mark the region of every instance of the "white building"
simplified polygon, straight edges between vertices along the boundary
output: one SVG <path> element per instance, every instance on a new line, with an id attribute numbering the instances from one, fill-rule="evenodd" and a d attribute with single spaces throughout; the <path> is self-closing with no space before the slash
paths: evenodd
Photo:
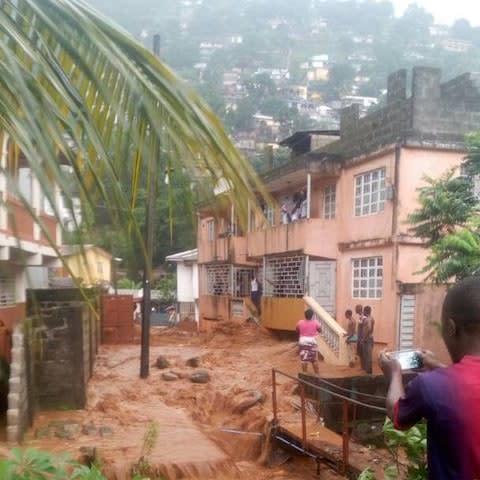
<path id="1" fill-rule="evenodd" d="M 198 250 L 194 249 L 170 255 L 166 257 L 166 261 L 176 263 L 177 269 L 177 300 L 178 306 L 177 310 L 178 320 L 180 321 L 187 318 L 196 320 L 198 326 L 199 318 L 198 300 L 199 295 L 198 256 Z"/>

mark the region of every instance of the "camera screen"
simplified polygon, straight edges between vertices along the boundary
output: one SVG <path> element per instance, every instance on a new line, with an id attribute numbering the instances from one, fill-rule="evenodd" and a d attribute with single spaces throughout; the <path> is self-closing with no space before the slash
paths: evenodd
<path id="1" fill-rule="evenodd" d="M 399 362 L 401 366 L 402 370 L 417 369 L 422 367 L 422 360 L 416 351 L 400 351 L 396 352 L 393 352 L 390 354 L 392 358 L 396 358 Z"/>

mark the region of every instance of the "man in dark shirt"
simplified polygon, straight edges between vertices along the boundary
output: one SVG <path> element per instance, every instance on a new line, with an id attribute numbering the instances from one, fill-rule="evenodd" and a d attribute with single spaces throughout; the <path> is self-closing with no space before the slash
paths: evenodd
<path id="1" fill-rule="evenodd" d="M 480 480 L 480 283 L 480 277 L 471 277 L 458 283 L 449 290 L 445 299 L 442 310 L 442 336 L 453 362 L 451 366 L 447 367 L 438 362 L 429 351 L 420 352 L 425 366 L 429 371 L 420 374 L 403 389 L 402 374 L 399 362 L 389 357 L 388 353 L 382 351 L 379 361 L 381 368 L 390 381 L 386 404 L 388 414 L 397 429 L 406 429 L 425 418 L 427 422 L 427 446 L 429 479 L 434 480 Z"/>

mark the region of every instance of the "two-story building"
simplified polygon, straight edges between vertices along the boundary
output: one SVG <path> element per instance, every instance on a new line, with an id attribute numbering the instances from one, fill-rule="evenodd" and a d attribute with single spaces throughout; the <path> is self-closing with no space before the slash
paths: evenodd
<path id="1" fill-rule="evenodd" d="M 414 68 L 412 77 L 411 96 L 407 96 L 407 73 L 404 69 L 389 76 L 386 105 L 363 118 L 359 118 L 359 106 L 354 104 L 342 111 L 339 137 L 333 132 L 299 132 L 283 142 L 292 149 L 292 159 L 288 164 L 267 173 L 263 179 L 268 190 L 275 200 L 274 205 L 264 207 L 264 219 L 252 205 L 246 232 L 238 232 L 234 213 L 214 218 L 207 211 L 201 212 L 199 234 L 200 296 L 200 323 L 208 326 L 208 320 L 241 317 L 241 300 L 249 292 L 238 287 L 242 272 L 247 277 L 257 270 L 263 279 L 262 324 L 271 329 L 293 330 L 306 304 L 314 308 L 324 327 L 322 353 L 338 363 L 346 361 L 342 324 L 345 310 L 359 304 L 371 306 L 376 320 L 375 339 L 396 349 L 420 345 L 436 348 L 441 344 L 436 326 L 443 290 L 424 284 L 422 276 L 417 273 L 425 264 L 428 251 L 419 239 L 412 236 L 407 217 L 417 206 L 418 188 L 423 185 L 425 175 L 436 178 L 449 169 L 460 167 L 466 153 L 465 134 L 480 128 L 480 93 L 476 75 L 466 74 L 442 84 L 440 69 Z"/>
<path id="2" fill-rule="evenodd" d="M 30 286 L 28 271 L 33 272 L 35 267 L 46 267 L 58 265 L 57 255 L 49 240 L 53 240 L 57 245 L 61 245 L 62 229 L 54 214 L 53 201 L 60 205 L 61 195 L 58 186 L 53 183 L 49 196 L 44 194 L 37 179 L 26 161 L 7 135 L 0 135 L 1 144 L 0 161 L 1 165 L 0 182 L 0 193 L 2 200 L 0 207 L 0 321 L 9 331 L 18 320 L 25 317 L 25 290 Z M 25 199 L 39 218 L 41 223 L 35 222 L 22 202 L 21 197 Z"/>

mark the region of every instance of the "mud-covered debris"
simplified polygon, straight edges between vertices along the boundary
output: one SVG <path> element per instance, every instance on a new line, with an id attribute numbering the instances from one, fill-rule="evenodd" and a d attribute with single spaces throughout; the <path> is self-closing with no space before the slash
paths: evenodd
<path id="1" fill-rule="evenodd" d="M 107 426 L 103 426 L 99 428 L 99 432 L 100 436 L 104 437 L 113 435 L 113 430 L 111 427 Z"/>
<path id="2" fill-rule="evenodd" d="M 198 357 L 193 357 L 188 359 L 187 358 L 186 364 L 187 366 L 195 368 L 199 367 L 200 363 L 200 358 Z"/>
<path id="3" fill-rule="evenodd" d="M 162 379 L 166 381 L 174 381 L 179 379 L 178 375 L 172 372 L 166 372 L 162 374 Z"/>
<path id="4" fill-rule="evenodd" d="M 52 432 L 50 427 L 48 426 L 42 426 L 44 427 L 37 428 L 35 432 L 35 438 L 48 438 L 51 436 Z"/>
<path id="5" fill-rule="evenodd" d="M 75 439 L 79 437 L 81 432 L 81 425 L 77 423 L 67 423 L 62 426 L 55 429 L 55 436 L 62 439 L 66 439 L 71 440 Z"/>
<path id="6" fill-rule="evenodd" d="M 204 384 L 209 382 L 211 378 L 210 379 L 210 374 L 206 371 L 195 371 L 190 377 L 191 382 L 196 383 Z"/>
<path id="7" fill-rule="evenodd" d="M 249 390 L 238 395 L 234 402 L 233 408 L 232 409 L 233 413 L 242 414 L 249 409 L 255 405 L 259 403 L 263 403 L 265 399 L 264 393 L 258 390 Z"/>
<path id="8" fill-rule="evenodd" d="M 95 435 L 98 433 L 98 429 L 92 422 L 82 426 L 82 434 L 85 435 Z"/>
<path id="9" fill-rule="evenodd" d="M 155 366 L 159 369 L 165 369 L 169 367 L 170 365 L 170 363 L 167 358 L 161 355 L 159 357 L 158 355 L 156 362 L 155 361 Z"/>

